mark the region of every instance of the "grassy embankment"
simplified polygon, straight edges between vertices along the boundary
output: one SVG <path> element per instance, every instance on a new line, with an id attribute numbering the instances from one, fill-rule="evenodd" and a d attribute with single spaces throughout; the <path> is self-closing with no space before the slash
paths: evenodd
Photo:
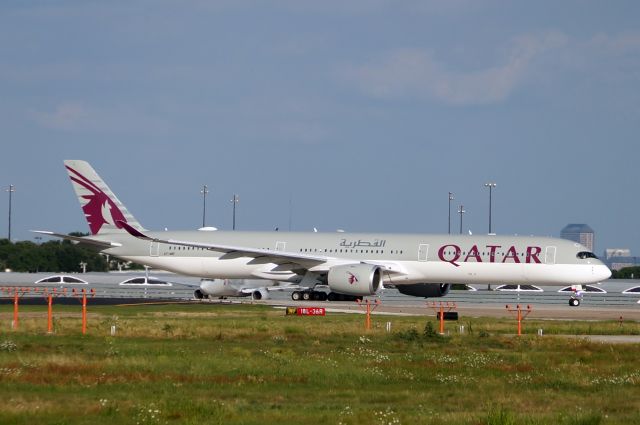
<path id="1" fill-rule="evenodd" d="M 640 423 L 640 368 L 637 361 L 639 345 L 609 345 L 555 337 L 548 334 L 640 333 L 640 324 L 609 322 L 525 322 L 525 329 L 534 335 L 539 327 L 545 329 L 545 336 L 506 336 L 515 332 L 514 320 L 472 319 L 446 324 L 451 331 L 463 324 L 468 332 L 441 338 L 429 331 L 438 328 L 435 319 L 374 316 L 372 331 L 363 331 L 363 316 L 335 314 L 324 317 L 285 317 L 283 311 L 259 306 L 199 306 L 90 307 L 88 335 L 80 335 L 79 307 L 56 306 L 55 335 L 46 335 L 46 307 L 21 307 L 20 330 L 10 331 L 11 305 L 0 308 L 0 396 L 3 400 L 0 423 L 25 424 L 85 423 L 90 424 L 152 424 L 195 423 L 292 424 L 311 423 L 348 424 L 595 424 Z M 108 334 L 112 324 L 118 326 L 115 338 Z M 385 322 L 392 321 L 392 333 L 385 332 Z"/>

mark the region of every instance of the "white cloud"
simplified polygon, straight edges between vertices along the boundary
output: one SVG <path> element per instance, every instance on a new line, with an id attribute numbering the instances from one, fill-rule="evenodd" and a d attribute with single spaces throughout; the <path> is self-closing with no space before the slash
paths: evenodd
<path id="1" fill-rule="evenodd" d="M 351 66 L 342 73 L 348 80 L 356 83 L 362 91 L 370 95 L 383 98 L 401 98 L 405 97 L 432 98 L 451 104 L 489 104 L 503 101 L 509 97 L 528 73 L 535 59 L 546 52 L 564 46 L 567 42 L 567 37 L 558 32 L 548 32 L 542 34 L 519 37 L 513 40 L 501 64 L 477 70 L 452 70 L 446 65 L 437 60 L 429 53 L 420 49 L 398 49 L 386 55 L 380 62 L 361 66 Z"/>
<path id="2" fill-rule="evenodd" d="M 616 53 L 623 53 L 632 50 L 640 50 L 640 32 L 627 32 L 622 34 L 610 35 L 600 33 L 593 37 L 589 44 L 594 47 L 604 49 Z"/>
<path id="3" fill-rule="evenodd" d="M 52 112 L 34 112 L 33 114 L 37 122 L 46 127 L 61 130 L 72 130 L 85 126 L 89 117 L 89 113 L 86 107 L 81 102 L 67 101 L 56 105 Z"/>
<path id="4" fill-rule="evenodd" d="M 295 141 L 302 144 L 309 145 L 317 144 L 327 139 L 328 135 L 329 135 L 327 129 L 320 123 L 300 120 L 296 121 L 290 120 L 285 122 L 281 122 L 277 124 L 277 133 L 279 137 L 286 141 Z"/>
<path id="5" fill-rule="evenodd" d="M 170 125 L 156 112 L 150 111 L 148 106 L 142 105 L 106 105 L 98 106 L 75 100 L 60 101 L 49 110 L 32 109 L 27 112 L 28 116 L 40 126 L 49 129 L 68 132 L 122 134 L 133 134 L 162 135 L 170 131 Z"/>

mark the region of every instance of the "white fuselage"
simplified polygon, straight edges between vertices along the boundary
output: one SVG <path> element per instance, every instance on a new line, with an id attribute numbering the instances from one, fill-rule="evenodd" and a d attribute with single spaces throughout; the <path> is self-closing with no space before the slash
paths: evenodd
<path id="1" fill-rule="evenodd" d="M 610 277 L 610 270 L 596 257 L 579 258 L 577 254 L 587 251 L 584 247 L 571 241 L 553 238 L 486 236 L 313 233 L 246 232 L 156 232 L 149 235 L 167 239 L 204 243 L 213 240 L 221 244 L 263 249 L 274 254 L 285 253 L 321 259 L 323 261 L 310 261 L 304 270 L 321 274 L 335 266 L 357 263 L 378 264 L 385 267 L 384 282 L 397 285 L 421 283 L 455 283 L 472 284 L 492 283 L 562 285 L 597 283 Z M 299 283 L 302 277 L 298 272 L 299 264 L 289 264 L 281 259 L 271 259 L 268 254 L 250 256 L 175 244 L 139 240 L 127 235 L 119 235 L 122 247 L 107 249 L 109 253 L 134 262 L 187 275 L 223 279 L 267 279 Z"/>

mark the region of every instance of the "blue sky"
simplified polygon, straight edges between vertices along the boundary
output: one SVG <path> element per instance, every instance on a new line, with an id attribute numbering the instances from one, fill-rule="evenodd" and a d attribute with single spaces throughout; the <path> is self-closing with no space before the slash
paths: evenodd
<path id="1" fill-rule="evenodd" d="M 34 240 L 29 230 L 84 231 L 88 230 L 62 165 L 64 158 L 89 160 L 133 214 L 147 228 L 187 229 L 201 226 L 203 184 L 209 185 L 207 224 L 226 229 L 231 228 L 233 194 L 238 193 L 237 228 L 248 230 L 288 229 L 290 214 L 293 230 L 332 230 L 442 233 L 447 231 L 447 192 L 454 192 L 453 209 L 465 205 L 464 228 L 480 234 L 488 231 L 488 192 L 483 183 L 494 180 L 493 228 L 499 234 L 557 235 L 566 223 L 587 223 L 595 229 L 597 254 L 608 247 L 628 247 L 640 256 L 638 172 L 640 116 L 640 3 L 633 1 L 366 1 L 16 1 L 0 2 L 0 185 L 16 185 L 13 201 L 13 238 Z M 6 236 L 8 194 L 0 195 L 0 235 Z M 459 216 L 452 214 L 453 230 L 458 231 Z"/>

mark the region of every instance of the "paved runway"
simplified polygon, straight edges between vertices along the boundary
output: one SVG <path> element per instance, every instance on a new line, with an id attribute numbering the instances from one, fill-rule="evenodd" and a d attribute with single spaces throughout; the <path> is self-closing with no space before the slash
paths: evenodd
<path id="1" fill-rule="evenodd" d="M 583 320 L 619 320 L 621 316 L 625 321 L 640 321 L 640 306 L 597 306 L 585 304 L 578 307 L 570 307 L 569 305 L 532 303 L 530 305 L 532 310 L 528 317 L 530 319 Z M 394 314 L 424 316 L 434 316 L 436 310 L 428 306 L 424 300 L 399 302 L 395 301 L 387 301 L 383 299 L 382 303 L 372 314 Z M 515 317 L 515 313 L 510 313 L 506 308 L 505 304 L 490 303 L 456 302 L 456 310 L 460 317 Z M 296 302 L 288 300 L 272 300 L 253 302 L 279 306 L 311 306 L 324 307 L 331 311 L 361 313 L 365 311 L 355 303 L 349 302 Z M 521 309 L 525 310 L 528 304 L 521 304 Z M 515 308 L 517 304 L 511 302 L 510 307 Z M 436 301 L 436 309 L 439 301 Z"/>
<path id="2" fill-rule="evenodd" d="M 640 294 L 630 295 L 622 294 L 623 290 L 638 285 L 640 281 L 610 280 L 599 286 L 607 293 L 586 293 L 580 307 L 572 307 L 568 305 L 569 294 L 557 292 L 559 288 L 545 288 L 543 293 L 524 293 L 491 291 L 481 288 L 477 291 L 451 291 L 446 297 L 430 299 L 429 303 L 455 303 L 460 317 L 513 317 L 504 306 L 508 304 L 513 307 L 519 303 L 523 308 L 531 304 L 530 319 L 586 320 L 618 320 L 622 316 L 624 320 L 640 321 Z M 40 292 L 35 292 L 36 287 L 59 291 L 67 290 L 67 296 L 56 299 L 56 303 L 78 302 L 70 296 L 72 289 L 94 289 L 95 295 L 90 302 L 96 304 L 119 304 L 166 301 L 183 301 L 200 302 L 193 298 L 193 293 L 199 284 L 199 279 L 153 272 L 150 274 L 171 282 L 171 286 L 159 287 L 149 286 L 124 286 L 119 283 L 135 276 L 143 276 L 145 273 L 95 273 L 73 275 L 84 280 L 89 284 L 63 285 L 57 284 L 37 285 L 33 282 L 52 274 L 0 273 L 0 288 L 15 287 L 28 288 L 23 303 L 29 298 L 44 300 Z M 385 290 L 380 299 L 382 304 L 373 314 L 396 314 L 426 316 L 432 316 L 436 313 L 429 307 L 426 299 L 400 295 L 397 290 Z M 334 311 L 357 313 L 362 311 L 355 302 L 295 302 L 290 299 L 290 292 L 272 292 L 270 300 L 254 301 L 244 298 L 226 302 L 257 303 L 278 306 L 319 306 Z M 0 302 L 11 302 L 10 294 L 0 291 Z M 214 304 L 219 300 L 205 301 Z"/>

